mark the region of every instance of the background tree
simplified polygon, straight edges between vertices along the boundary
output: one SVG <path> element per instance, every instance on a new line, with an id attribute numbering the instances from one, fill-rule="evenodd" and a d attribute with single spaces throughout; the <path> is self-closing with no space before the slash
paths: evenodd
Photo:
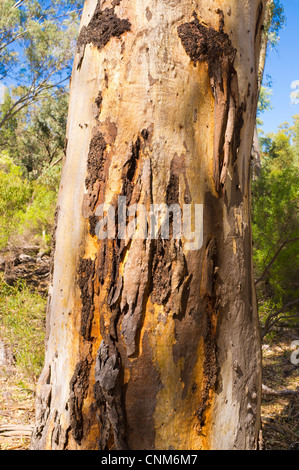
<path id="1" fill-rule="evenodd" d="M 0 87 L 1 91 L 0 110 L 0 160 L 5 162 L 1 174 L 0 203 L 6 216 L 1 217 L 0 238 L 0 246 L 3 250 L 9 244 L 11 248 L 16 244 L 24 245 L 29 241 L 44 245 L 50 242 L 50 234 L 52 230 L 61 167 L 60 163 L 64 155 L 66 122 L 68 102 L 68 86 L 78 27 L 81 2 L 60 0 L 46 1 L 27 0 L 21 1 L 4 0 L 0 6 Z M 30 187 L 31 198 L 21 199 L 24 203 L 21 208 L 15 203 L 13 187 L 17 184 L 21 194 L 27 194 Z M 18 177 L 13 183 L 14 173 L 17 168 Z M 14 207 L 14 217 L 10 214 Z M 6 188 L 4 181 L 8 184 Z"/>
<path id="2" fill-rule="evenodd" d="M 298 305 L 299 300 L 298 279 L 299 226 L 298 209 L 299 200 L 298 185 L 298 116 L 295 116 L 293 128 L 286 124 L 276 133 L 261 138 L 262 152 L 261 176 L 253 183 L 253 230 L 255 270 L 263 329 L 262 334 L 268 333 L 271 327 L 281 320 L 286 324 L 291 325 L 286 320 L 298 319 Z"/>
<path id="3" fill-rule="evenodd" d="M 64 154 L 67 111 L 68 105 L 68 90 L 66 87 L 53 94 L 45 93 L 39 101 L 18 113 L 17 117 L 7 120 L 0 131 L 1 146 L 8 154 L 23 170 L 24 176 L 34 179 L 38 177 L 52 164 L 60 162 Z M 13 100 L 11 97 L 15 90 L 14 88 L 11 92 L 7 89 L 5 93 L 4 102 L 2 106 L 3 113 L 8 108 Z"/>
<path id="4" fill-rule="evenodd" d="M 253 179 L 257 178 L 261 168 L 260 151 L 258 133 L 258 128 L 262 123 L 260 115 L 264 111 L 270 108 L 271 84 L 271 77 L 264 75 L 267 54 L 270 49 L 275 49 L 279 41 L 279 31 L 286 25 L 286 19 L 284 13 L 284 8 L 280 0 L 267 0 L 262 38 L 260 57 L 259 65 L 258 82 L 259 98 L 257 114 L 257 125 L 254 134 L 252 152 L 252 159 Z"/>
<path id="5" fill-rule="evenodd" d="M 67 1 L 63 0 L 26 0 L 22 1 L 2 0 L 0 7 L 0 81 L 4 85 L 17 85 L 11 105 L 0 113 L 0 129 L 10 119 L 23 109 L 36 102 L 45 92 L 56 91 L 68 82 L 70 74 L 70 62 L 73 56 L 74 48 L 74 40 L 77 31 L 78 23 L 79 6 L 81 2 L 74 0 Z"/>
<path id="6" fill-rule="evenodd" d="M 285 26 L 286 22 L 286 18 L 284 12 L 284 8 L 282 2 L 279 0 L 267 0 L 267 2 L 262 41 L 260 58 L 259 75 L 259 87 L 261 87 L 263 82 L 266 59 L 269 48 L 276 48 L 279 41 L 279 31 Z"/>

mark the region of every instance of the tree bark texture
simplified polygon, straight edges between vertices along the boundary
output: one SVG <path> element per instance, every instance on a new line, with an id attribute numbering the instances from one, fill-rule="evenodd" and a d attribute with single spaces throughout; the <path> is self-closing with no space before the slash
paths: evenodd
<path id="1" fill-rule="evenodd" d="M 250 203 L 250 157 L 257 105 L 259 57 L 265 1 L 253 0 L 182 1 L 178 0 L 86 0 L 83 15 L 72 77 L 67 136 L 68 142 L 59 195 L 53 251 L 54 265 L 48 303 L 46 356 L 44 369 L 38 384 L 35 427 L 32 440 L 32 449 L 176 449 L 256 449 L 260 425 L 261 359 L 257 311 L 252 269 Z M 124 239 L 99 240 L 95 234 L 97 205 L 105 202 L 117 208 L 118 196 L 126 197 L 127 205 L 138 203 L 148 208 L 153 204 L 203 204 L 203 247 L 194 251 L 184 239 Z"/>

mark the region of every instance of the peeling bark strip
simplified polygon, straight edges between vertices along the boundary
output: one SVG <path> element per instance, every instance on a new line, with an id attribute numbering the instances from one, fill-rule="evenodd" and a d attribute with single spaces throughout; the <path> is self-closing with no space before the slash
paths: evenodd
<path id="1" fill-rule="evenodd" d="M 124 440 L 125 432 L 125 427 L 121 399 L 121 388 L 119 379 L 120 367 L 119 355 L 115 346 L 111 342 L 110 347 L 102 340 L 97 356 L 96 361 L 95 378 L 94 395 L 96 400 L 96 404 L 99 411 L 98 416 L 100 428 L 99 450 L 106 450 L 108 441 L 112 434 L 116 450 L 125 450 L 127 447 Z"/>
<path id="2" fill-rule="evenodd" d="M 42 385 L 37 396 L 36 404 L 36 408 L 35 412 L 38 425 L 34 428 L 31 440 L 33 444 L 36 448 L 40 448 L 43 444 L 43 433 L 47 423 L 50 414 L 50 410 L 52 395 L 52 386 L 50 385 L 51 379 L 51 367 L 45 367 L 42 372 L 40 379 L 42 379 Z"/>
<path id="3" fill-rule="evenodd" d="M 107 288 L 108 294 L 107 302 L 111 310 L 110 335 L 116 339 L 117 322 L 123 312 L 124 316 L 122 324 L 122 333 L 127 349 L 128 356 L 134 355 L 137 349 L 137 341 L 138 331 L 141 325 L 141 320 L 145 299 L 145 293 L 147 289 L 149 276 L 147 264 L 149 261 L 149 255 L 151 248 L 151 242 L 138 241 L 136 244 L 130 240 L 127 243 L 118 239 L 119 234 L 117 231 L 115 240 L 109 240 L 111 251 L 109 260 L 106 254 L 107 247 L 104 240 L 102 251 L 99 256 L 98 270 L 100 279 L 103 284 L 109 271 L 110 275 Z M 149 161 L 145 162 L 144 167 L 140 166 L 141 149 L 143 148 L 144 142 L 148 137 L 148 131 L 144 129 L 132 144 L 130 154 L 126 162 L 123 166 L 122 175 L 122 187 L 119 195 L 126 197 L 126 206 L 140 202 L 140 196 L 143 188 L 150 198 L 150 185 L 151 175 Z M 130 263 L 126 263 L 124 276 L 120 275 L 119 270 L 120 264 L 128 252 L 135 253 L 135 263 L 140 257 L 140 270 Z M 127 277 L 132 280 L 128 282 L 123 281 Z M 119 217 L 118 210 L 116 212 L 117 218 Z M 148 167 L 148 171 L 144 170 Z"/>
<path id="4" fill-rule="evenodd" d="M 235 129 L 237 122 L 237 112 L 239 115 L 239 100 L 238 79 L 237 74 L 234 68 L 234 63 L 236 52 L 229 37 L 224 31 L 224 16 L 222 10 L 217 10 L 220 16 L 219 27 L 219 32 L 212 28 L 201 23 L 198 18 L 196 12 L 193 12 L 194 20 L 178 27 L 178 33 L 186 52 L 194 63 L 201 62 L 207 62 L 211 86 L 215 101 L 214 113 L 215 117 L 214 142 L 213 163 L 213 177 L 216 190 L 219 192 L 221 187 L 225 184 L 231 151 L 235 154 L 239 145 L 237 138 L 237 145 L 233 145 L 235 138 Z"/>
<path id="5" fill-rule="evenodd" d="M 72 378 L 70 382 L 70 399 L 69 403 L 70 407 L 70 421 L 71 425 L 72 433 L 76 442 L 80 445 L 83 438 L 83 423 L 84 421 L 82 409 L 84 401 L 87 395 L 89 383 L 89 377 L 91 365 L 91 361 L 88 357 L 86 359 L 77 364 Z"/>
<path id="6" fill-rule="evenodd" d="M 139 348 L 138 340 L 141 327 L 145 305 L 148 297 L 148 291 L 151 273 L 150 274 L 152 253 L 152 240 L 132 240 L 129 245 L 123 247 L 123 253 L 129 252 L 127 263 L 125 264 L 122 288 L 120 299 L 120 313 L 124 315 L 122 322 L 122 334 L 124 342 L 126 346 L 128 357 L 138 354 Z M 151 184 L 152 175 L 150 161 L 146 160 L 142 166 L 140 159 L 142 149 L 145 144 L 138 135 L 136 140 L 132 145 L 132 149 L 130 157 L 124 166 L 122 176 L 122 186 L 121 195 L 126 197 L 127 205 L 142 202 L 146 205 L 152 203 Z M 141 133 L 143 141 L 147 140 L 148 136 L 148 131 L 144 129 Z M 146 200 L 140 201 L 141 192 L 144 196 Z"/>
<path id="7" fill-rule="evenodd" d="M 78 49 L 79 51 L 83 45 L 85 47 L 87 43 L 92 43 L 100 50 L 107 45 L 112 37 L 120 37 L 124 33 L 131 30 L 131 23 L 126 19 L 121 19 L 116 16 L 114 9 L 116 7 L 108 8 L 102 11 L 101 8 L 101 3 L 99 0 L 93 16 L 87 27 L 85 25 L 81 30 L 78 40 Z M 118 6 L 118 3 L 114 4 Z"/>
<path id="8" fill-rule="evenodd" d="M 82 306 L 81 321 L 81 334 L 86 340 L 90 340 L 90 336 L 94 311 L 94 286 L 95 266 L 95 262 L 90 259 L 81 259 L 78 270 L 78 285 L 80 289 L 81 293 Z"/>

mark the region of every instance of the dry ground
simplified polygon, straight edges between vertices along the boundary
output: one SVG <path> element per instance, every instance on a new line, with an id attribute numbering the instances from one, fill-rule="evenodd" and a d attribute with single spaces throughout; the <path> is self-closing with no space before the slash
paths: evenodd
<path id="1" fill-rule="evenodd" d="M 34 406 L 35 384 L 23 373 L 11 364 L 0 366 L 0 450 L 21 450 L 29 448 L 30 438 L 30 430 L 29 426 L 32 426 L 34 418 Z"/>
<path id="2" fill-rule="evenodd" d="M 293 341 L 299 340 L 299 334 L 296 334 L 292 331 L 277 334 L 271 341 L 263 345 L 263 383 L 274 390 L 281 390 L 285 389 L 298 391 L 298 396 L 279 397 L 275 396 L 264 397 L 262 407 L 263 436 L 265 441 L 266 449 L 271 450 L 299 450 L 299 365 L 292 364 L 291 357 L 294 350 L 292 346 Z"/>
<path id="3" fill-rule="evenodd" d="M 13 365 L 13 361 L 11 358 L 5 366 L 0 364 L 0 450 L 25 450 L 29 448 L 28 425 L 32 426 L 34 418 L 34 407 L 35 383 Z M 299 450 L 299 395 L 285 397 L 269 396 L 263 398 L 262 409 L 263 436 L 266 450 Z M 299 340 L 299 335 L 289 331 L 275 335 L 270 342 L 263 344 L 263 355 L 264 359 L 263 370 L 263 383 L 272 389 L 277 390 L 289 389 L 295 391 L 299 391 L 299 367 L 291 363 L 291 355 L 294 350 L 291 345 L 294 340 Z"/>

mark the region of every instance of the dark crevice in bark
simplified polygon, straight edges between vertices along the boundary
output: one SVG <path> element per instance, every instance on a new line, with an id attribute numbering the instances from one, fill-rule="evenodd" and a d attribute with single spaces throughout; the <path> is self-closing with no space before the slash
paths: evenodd
<path id="1" fill-rule="evenodd" d="M 81 259 L 79 264 L 78 271 L 78 285 L 80 289 L 81 295 L 82 308 L 81 315 L 81 327 L 80 332 L 86 341 L 90 341 L 92 337 L 90 337 L 94 312 L 94 290 L 95 268 L 95 261 L 90 259 Z"/>
<path id="2" fill-rule="evenodd" d="M 87 199 L 88 197 L 88 207 L 90 211 L 94 210 L 98 200 L 100 189 L 106 181 L 107 176 L 104 171 L 105 165 L 107 159 L 106 152 L 107 144 L 101 132 L 98 132 L 91 140 L 90 144 L 88 157 L 87 164 L 87 176 L 85 181 L 85 185 L 88 192 Z"/>
<path id="3" fill-rule="evenodd" d="M 96 236 L 96 228 L 99 221 L 99 217 L 94 214 L 89 217 L 89 232 L 92 237 Z"/>
<path id="4" fill-rule="evenodd" d="M 137 256 L 142 267 L 137 274 L 138 278 L 138 285 L 131 286 L 125 285 L 124 295 L 121 300 L 121 314 L 123 314 L 122 327 L 122 334 L 127 350 L 127 354 L 130 358 L 139 354 L 139 333 L 142 323 L 142 317 L 148 296 L 148 289 L 150 277 L 150 269 L 152 254 L 152 241 L 140 240 L 140 244 Z M 127 207 L 131 204 L 138 204 L 140 199 L 142 188 L 142 184 L 146 186 L 149 192 L 149 202 L 152 202 L 151 187 L 151 168 L 149 162 L 149 170 L 146 180 L 142 181 L 142 166 L 140 160 L 142 150 L 149 136 L 148 131 L 144 129 L 141 134 L 143 142 L 139 136 L 133 145 L 130 159 L 125 164 L 122 177 L 123 182 L 122 195 L 127 197 Z M 130 241 L 131 249 L 137 241 Z M 127 250 L 130 255 L 130 250 L 128 246 Z"/>
<path id="5" fill-rule="evenodd" d="M 203 384 L 201 395 L 201 402 L 197 414 L 201 431 L 205 425 L 208 411 L 211 405 L 212 401 L 211 393 L 213 393 L 215 389 L 217 378 L 217 363 L 216 346 L 217 321 L 218 317 L 217 310 L 217 296 L 215 287 L 217 271 L 217 246 L 216 239 L 212 238 L 207 244 L 204 257 L 202 273 L 201 292 L 201 297 L 204 299 L 206 316 L 205 321 L 204 344 Z"/>
<path id="6" fill-rule="evenodd" d="M 131 202 L 132 196 L 133 191 L 135 183 L 135 177 L 137 170 L 137 164 L 140 156 L 141 144 L 141 140 L 138 135 L 136 142 L 132 146 L 131 155 L 124 165 L 122 175 L 122 180 L 123 182 L 122 187 L 121 196 L 126 196 L 126 205 L 129 206 Z"/>
<path id="7" fill-rule="evenodd" d="M 108 450 L 107 443 L 112 441 L 116 450 L 124 450 L 128 447 L 125 442 L 125 425 L 121 397 L 120 371 L 121 365 L 119 354 L 111 338 L 108 343 L 103 340 L 98 351 L 96 362 L 94 394 L 98 411 L 98 417 L 100 428 L 99 450 Z"/>
<path id="8" fill-rule="evenodd" d="M 84 402 L 88 392 L 89 382 L 89 378 L 91 366 L 91 358 L 87 356 L 87 358 L 78 363 L 76 367 L 72 378 L 70 382 L 70 398 L 69 402 L 70 414 L 70 420 L 72 432 L 74 438 L 76 442 L 80 445 L 84 435 L 84 430 L 83 426 L 84 422 L 83 412 L 82 410 Z"/>
<path id="9" fill-rule="evenodd" d="M 171 268 L 172 252 L 169 240 L 163 240 L 160 238 L 154 241 L 153 257 L 152 266 L 152 277 L 151 298 L 152 302 L 162 306 L 166 302 L 169 297 L 171 293 Z"/>

